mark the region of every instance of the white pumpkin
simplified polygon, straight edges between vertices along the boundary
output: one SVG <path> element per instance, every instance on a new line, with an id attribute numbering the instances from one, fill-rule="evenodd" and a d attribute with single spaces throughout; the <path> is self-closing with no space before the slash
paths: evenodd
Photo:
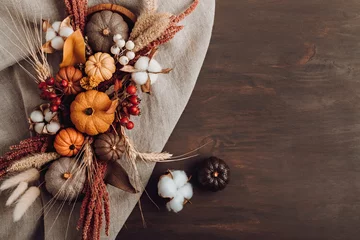
<path id="1" fill-rule="evenodd" d="M 80 171 L 79 166 L 74 158 L 68 158 L 64 157 L 52 163 L 45 175 L 46 188 L 48 192 L 52 194 L 57 200 L 71 201 L 76 199 L 81 194 L 85 184 L 86 178 L 86 173 L 84 169 Z"/>

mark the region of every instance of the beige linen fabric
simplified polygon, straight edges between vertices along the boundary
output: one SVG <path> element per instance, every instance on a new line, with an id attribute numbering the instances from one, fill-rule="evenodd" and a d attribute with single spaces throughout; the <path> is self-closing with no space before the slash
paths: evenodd
<path id="1" fill-rule="evenodd" d="M 215 0 L 202 0 L 196 11 L 182 22 L 185 27 L 171 42 L 161 47 L 156 59 L 165 67 L 171 67 L 175 69 L 169 75 L 161 75 L 153 88 L 153 95 L 141 94 L 142 102 L 142 116 L 134 119 L 136 128 L 128 133 L 141 151 L 161 151 L 177 122 L 191 94 L 207 51 L 214 19 Z M 7 147 L 29 136 L 27 120 L 28 113 L 41 102 L 39 98 L 37 87 L 32 80 L 20 67 L 15 60 L 21 60 L 21 50 L 17 48 L 0 32 L 0 45 L 7 49 L 0 48 L 0 148 L 0 153 L 4 153 Z M 76 224 L 79 214 L 79 202 L 72 211 L 72 205 L 67 203 L 62 206 L 58 201 L 43 217 L 43 206 L 51 197 L 47 194 L 42 192 L 42 198 L 38 199 L 34 205 L 18 223 L 12 223 L 12 207 L 8 208 L 3 207 L 9 192 L 1 193 L 0 204 L 0 239 L 52 239 L 64 239 L 67 233 L 67 239 L 80 239 L 80 232 L 76 230 Z M 30 19 L 40 16 L 40 10 L 42 11 L 45 19 L 58 20 L 64 16 L 64 6 L 61 0 L 23 0 L 19 3 L 23 6 L 14 10 L 13 0 L 1 0 L 0 14 L 5 22 L 0 22 L 0 29 L 10 34 L 5 25 L 11 26 L 11 21 L 6 16 L 6 6 L 11 12 L 20 11 Z M 111 225 L 109 238 L 102 234 L 102 239 L 115 239 L 118 233 L 137 202 L 141 194 L 129 194 L 108 185 L 111 207 Z M 159 0 L 159 11 L 165 11 L 176 14 L 181 12 L 193 1 L 189 0 Z M 111 2 L 127 7 L 138 14 L 142 5 L 142 0 L 120 0 Z M 153 170 L 153 165 L 139 165 L 144 185 L 146 184 Z M 109 1 L 89 0 L 89 6 Z M 14 55 L 15 59 L 9 56 L 8 51 Z M 32 70 L 27 64 L 26 69 Z M 69 223 L 68 218 L 72 212 Z M 62 207 L 62 212 L 57 212 Z M 13 42 L 17 39 L 12 37 Z"/>

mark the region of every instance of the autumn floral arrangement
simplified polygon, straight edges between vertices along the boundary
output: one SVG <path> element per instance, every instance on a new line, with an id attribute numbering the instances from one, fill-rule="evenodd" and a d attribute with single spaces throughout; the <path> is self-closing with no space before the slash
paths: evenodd
<path id="1" fill-rule="evenodd" d="M 23 25 L 15 30 L 27 38 L 22 45 L 31 57 L 25 60 L 32 65 L 36 74 L 28 73 L 35 81 L 40 91 L 40 96 L 45 102 L 34 109 L 29 116 L 29 121 L 32 137 L 22 141 L 18 145 L 10 146 L 10 151 L 0 158 L 0 177 L 7 177 L 0 186 L 0 190 L 14 188 L 6 204 L 10 206 L 16 202 L 14 209 L 14 222 L 19 220 L 40 194 L 42 188 L 29 184 L 39 179 L 44 172 L 46 190 L 53 195 L 53 200 L 72 201 L 82 200 L 80 217 L 78 221 L 78 229 L 82 231 L 83 239 L 99 239 L 103 218 L 105 219 L 105 231 L 108 235 L 110 220 L 109 196 L 105 184 L 110 184 L 128 192 L 135 193 L 142 190 L 136 162 L 140 160 L 150 162 L 172 161 L 178 159 L 167 153 L 143 153 L 136 150 L 136 145 L 125 133 L 135 127 L 131 119 L 140 116 L 141 94 L 151 94 L 151 85 L 156 84 L 159 74 L 168 74 L 172 69 L 163 67 L 156 59 L 156 54 L 162 44 L 167 43 L 184 27 L 177 24 L 193 11 L 198 4 L 196 0 L 180 15 L 158 12 L 156 1 L 150 0 L 144 1 L 144 7 L 138 17 L 122 6 L 110 4 L 102 4 L 88 8 L 86 0 L 65 0 L 68 16 L 64 20 L 51 22 L 44 19 L 40 28 L 33 27 L 23 19 L 21 13 L 17 17 Z M 48 54 L 58 54 L 63 58 L 59 66 L 51 66 L 48 60 Z M 130 174 L 118 163 L 119 159 L 126 161 L 130 167 Z M 183 177 L 180 187 L 185 186 L 188 179 Z"/>

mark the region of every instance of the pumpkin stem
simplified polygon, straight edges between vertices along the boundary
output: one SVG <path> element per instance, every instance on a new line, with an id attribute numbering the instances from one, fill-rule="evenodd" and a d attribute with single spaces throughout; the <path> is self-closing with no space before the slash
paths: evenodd
<path id="1" fill-rule="evenodd" d="M 103 29 L 102 35 L 103 34 L 104 36 L 108 36 L 110 34 L 110 30 L 107 28 Z"/>
<path id="2" fill-rule="evenodd" d="M 63 174 L 63 178 L 67 180 L 68 179 L 72 177 L 72 174 L 67 172 Z"/>
<path id="3" fill-rule="evenodd" d="M 76 148 L 74 144 L 73 144 L 69 146 L 70 151 L 71 150 L 75 150 L 75 148 Z"/>
<path id="4" fill-rule="evenodd" d="M 213 174 L 214 177 L 218 177 L 219 174 L 216 170 Z"/>
<path id="5" fill-rule="evenodd" d="M 93 114 L 93 109 L 91 108 L 86 108 L 84 112 L 85 112 L 85 114 L 89 116 Z"/>

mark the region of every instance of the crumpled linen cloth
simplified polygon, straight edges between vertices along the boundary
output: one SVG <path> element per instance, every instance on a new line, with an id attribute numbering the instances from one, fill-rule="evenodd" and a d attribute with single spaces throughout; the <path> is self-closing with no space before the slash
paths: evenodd
<path id="1" fill-rule="evenodd" d="M 194 87 L 209 45 L 214 18 L 215 0 L 202 0 L 196 10 L 181 23 L 185 28 L 168 44 L 161 46 L 156 58 L 164 67 L 175 68 L 170 74 L 160 76 L 157 83 L 153 85 L 153 94 L 149 96 L 141 93 L 142 103 L 142 116 L 133 118 L 136 128 L 127 132 L 140 151 L 161 151 L 167 141 L 186 105 Z M 30 66 L 23 61 L 22 49 L 16 47 L 3 34 L 8 34 L 15 43 L 19 44 L 15 37 L 11 35 L 7 26 L 12 27 L 11 19 L 7 17 L 9 10 L 13 15 L 20 11 L 29 19 L 40 18 L 53 20 L 61 20 L 65 15 L 65 8 L 62 0 L 22 0 L 15 4 L 13 0 L 2 0 L 0 11 L 0 47 L 0 75 L 0 154 L 4 153 L 9 146 L 29 137 L 27 118 L 32 109 L 41 103 L 39 92 L 35 83 L 16 62 L 20 61 L 29 71 L 33 72 Z M 5 201 L 11 192 L 2 192 L 0 198 L 0 239 L 18 240 L 35 239 L 67 239 L 81 239 L 81 231 L 76 230 L 80 204 L 78 202 L 72 212 L 72 204 L 58 202 L 51 208 L 43 208 L 52 197 L 44 192 L 19 222 L 13 224 L 12 217 L 13 207 L 5 207 Z M 102 232 L 101 239 L 115 239 L 120 230 L 142 194 L 129 194 L 111 186 L 108 186 L 111 208 L 111 225 L 109 238 Z M 192 0 L 159 0 L 159 11 L 169 12 L 174 14 L 178 14 L 188 7 Z M 117 0 L 109 2 L 125 6 L 138 15 L 142 6 L 142 0 Z M 138 166 L 145 186 L 152 172 L 154 165 L 140 165 Z M 89 6 L 108 2 L 99 0 L 89 0 Z M 24 39 L 23 35 L 18 38 Z M 54 67 L 54 72 L 58 71 Z"/>

